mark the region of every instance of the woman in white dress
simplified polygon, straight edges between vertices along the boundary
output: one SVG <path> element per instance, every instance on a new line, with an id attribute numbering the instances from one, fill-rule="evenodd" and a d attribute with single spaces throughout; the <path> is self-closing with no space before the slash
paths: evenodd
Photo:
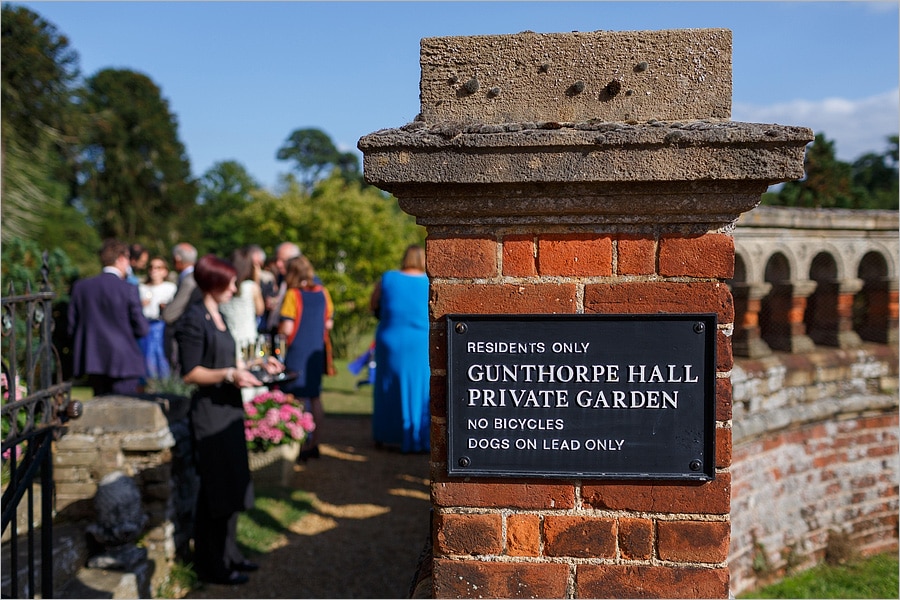
<path id="1" fill-rule="evenodd" d="M 171 302 L 174 297 L 177 287 L 175 283 L 167 280 L 169 272 L 166 261 L 161 257 L 155 257 L 149 262 L 147 283 L 139 283 L 139 290 L 142 306 L 142 311 L 149 323 L 149 330 L 147 336 L 140 338 L 138 342 L 145 359 L 148 378 L 157 379 L 167 379 L 170 374 L 170 366 L 166 355 L 164 341 L 165 323 L 160 317 L 161 307 Z"/>

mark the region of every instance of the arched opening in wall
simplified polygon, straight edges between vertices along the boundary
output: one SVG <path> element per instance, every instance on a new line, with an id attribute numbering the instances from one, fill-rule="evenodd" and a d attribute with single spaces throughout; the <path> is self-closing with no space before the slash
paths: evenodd
<path id="1" fill-rule="evenodd" d="M 770 292 L 761 300 L 759 319 L 760 335 L 769 347 L 774 350 L 791 351 L 792 326 L 790 317 L 793 300 L 793 288 L 791 281 L 790 265 L 783 253 L 774 253 L 767 262 L 765 269 L 765 281 L 771 284 Z"/>
<path id="2" fill-rule="evenodd" d="M 857 276 L 863 280 L 863 288 L 855 295 L 853 305 L 853 328 L 863 340 L 887 344 L 890 325 L 890 282 L 888 278 L 888 269 L 886 260 L 880 253 L 872 251 L 863 256 L 858 268 Z"/>
<path id="3" fill-rule="evenodd" d="M 804 318 L 807 334 L 816 344 L 834 346 L 839 346 L 839 325 L 838 302 L 839 288 L 837 264 L 834 258 L 828 252 L 821 252 L 814 257 L 810 267 L 809 279 L 816 282 L 816 288 L 808 298 Z"/>

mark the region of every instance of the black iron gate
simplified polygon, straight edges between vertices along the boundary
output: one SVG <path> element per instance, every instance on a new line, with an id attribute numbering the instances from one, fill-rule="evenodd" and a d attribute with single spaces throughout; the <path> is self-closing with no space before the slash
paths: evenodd
<path id="1" fill-rule="evenodd" d="M 3 597 L 32 598 L 37 595 L 36 579 L 40 577 L 40 597 L 53 598 L 53 501 L 54 497 L 52 444 L 64 431 L 64 422 L 81 415 L 81 403 L 71 400 L 71 382 L 62 382 L 62 371 L 58 353 L 52 342 L 53 326 L 52 307 L 55 296 L 49 282 L 48 254 L 44 251 L 41 289 L 33 293 L 29 282 L 20 295 L 10 283 L 7 295 L 2 298 L 2 365 L 4 381 L 2 407 L 2 530 L 5 538 L 9 529 L 9 564 L 2 566 L 9 584 L 3 583 Z M 36 494 L 40 497 L 39 516 L 35 514 Z M 40 486 L 38 495 L 35 491 L 35 484 Z M 21 520 L 25 531 L 19 531 Z"/>

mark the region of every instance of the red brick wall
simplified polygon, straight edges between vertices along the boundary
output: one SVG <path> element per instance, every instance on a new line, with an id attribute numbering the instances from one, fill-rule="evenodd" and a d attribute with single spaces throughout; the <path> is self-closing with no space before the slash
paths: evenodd
<path id="1" fill-rule="evenodd" d="M 434 550 L 434 593 L 436 597 L 576 598 L 609 597 L 729 597 L 727 558 L 730 537 L 731 389 L 728 378 L 732 363 L 729 333 L 734 315 L 731 294 L 723 280 L 733 275 L 734 253 L 732 237 L 713 233 L 694 237 L 625 235 L 596 232 L 527 232 L 520 230 L 479 235 L 429 234 L 426 250 L 431 287 L 432 339 L 432 499 L 435 507 Z M 442 322 L 445 314 L 654 313 L 718 313 L 718 367 L 716 480 L 706 483 L 474 478 L 450 478 L 447 474 L 446 342 Z"/>
<path id="2" fill-rule="evenodd" d="M 898 471 L 897 350 L 888 346 L 872 345 L 855 351 L 821 349 L 807 355 L 779 355 L 763 360 L 739 360 L 735 370 L 735 442 L 732 466 L 732 537 L 729 561 L 733 593 L 738 594 L 784 575 L 788 569 L 803 570 L 822 560 L 832 531 L 848 535 L 850 549 L 863 555 L 898 550 Z"/>

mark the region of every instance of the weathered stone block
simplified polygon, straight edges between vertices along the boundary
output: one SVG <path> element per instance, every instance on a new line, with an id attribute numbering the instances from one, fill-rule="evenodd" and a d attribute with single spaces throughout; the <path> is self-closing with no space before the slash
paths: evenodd
<path id="1" fill-rule="evenodd" d="M 113 396 L 97 397 L 85 404 L 84 413 L 80 418 L 69 422 L 69 428 L 71 433 L 91 433 L 96 430 L 101 432 L 105 435 L 111 432 L 130 431 L 155 431 L 168 428 L 168 422 L 159 405 L 154 402 L 127 397 Z"/>
<path id="2" fill-rule="evenodd" d="M 170 448 L 175 445 L 175 440 L 167 426 L 166 428 L 155 431 L 140 432 L 123 436 L 121 446 L 124 451 L 141 452 L 157 452 L 161 450 Z"/>
<path id="3" fill-rule="evenodd" d="M 97 452 L 97 437 L 93 435 L 87 435 L 75 433 L 71 430 L 59 440 L 55 442 L 56 450 L 53 454 L 57 455 L 72 452 Z"/>
<path id="4" fill-rule="evenodd" d="M 579 121 L 595 119 L 609 121 L 660 119 L 730 118 L 732 83 L 731 53 L 732 35 L 728 29 L 683 29 L 659 31 L 542 33 L 526 32 L 510 35 L 424 38 L 421 42 L 420 113 L 425 122 L 464 121 L 474 117 L 486 123 L 505 123 L 531 121 Z"/>
<path id="5" fill-rule="evenodd" d="M 55 469 L 63 469 L 69 467 L 88 467 L 94 464 L 99 456 L 99 451 L 96 447 L 92 450 L 78 451 L 67 450 L 63 446 L 59 445 L 54 453 L 53 461 Z"/>
<path id="6" fill-rule="evenodd" d="M 90 480 L 92 476 L 91 469 L 83 466 L 81 467 L 68 467 L 56 468 L 54 471 L 54 479 L 58 484 L 61 482 L 73 482 L 78 483 L 88 481 Z"/>

